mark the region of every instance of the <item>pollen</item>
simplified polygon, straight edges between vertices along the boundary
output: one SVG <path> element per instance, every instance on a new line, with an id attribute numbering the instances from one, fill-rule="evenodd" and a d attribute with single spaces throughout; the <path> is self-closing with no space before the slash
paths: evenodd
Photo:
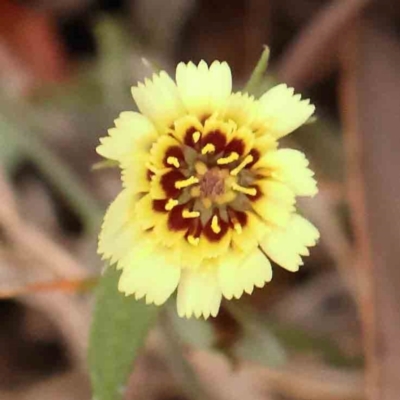
<path id="1" fill-rule="evenodd" d="M 189 219 L 193 218 L 197 218 L 201 215 L 199 211 L 194 211 L 184 210 L 182 213 L 182 217 L 185 218 Z"/>
<path id="2" fill-rule="evenodd" d="M 219 220 L 217 215 L 212 216 L 211 227 L 212 231 L 216 234 L 219 234 L 221 232 L 221 228 L 219 224 Z"/>
<path id="3" fill-rule="evenodd" d="M 172 210 L 173 208 L 179 204 L 178 200 L 173 199 L 169 199 L 165 206 L 165 210 L 168 211 Z"/>
<path id="4" fill-rule="evenodd" d="M 235 231 L 239 234 L 241 234 L 243 230 L 242 231 L 242 226 L 237 222 L 235 222 L 233 226 L 234 226 Z"/>
<path id="5" fill-rule="evenodd" d="M 180 164 L 178 158 L 170 156 L 167 159 L 167 164 L 172 165 L 177 168 L 181 167 L 180 166 Z"/>
<path id="6" fill-rule="evenodd" d="M 193 176 L 192 176 L 187 179 L 175 182 L 175 188 L 178 189 L 182 189 L 193 185 L 199 183 L 199 179 L 197 177 Z"/>
<path id="7" fill-rule="evenodd" d="M 230 172 L 231 175 L 233 176 L 237 176 L 242 169 L 244 168 L 253 161 L 253 156 L 251 155 L 249 155 L 245 157 L 245 158 L 237 167 Z"/>
<path id="8" fill-rule="evenodd" d="M 232 163 L 233 162 L 238 160 L 239 158 L 239 154 L 235 152 L 232 152 L 229 156 L 221 158 L 217 160 L 217 164 L 221 165 L 228 164 Z"/>
<path id="9" fill-rule="evenodd" d="M 195 133 L 194 131 L 192 138 L 194 143 L 198 143 L 200 139 L 201 135 L 200 132 L 196 131 Z"/>
<path id="10" fill-rule="evenodd" d="M 256 196 L 257 194 L 257 190 L 254 188 L 250 188 L 244 187 L 240 185 L 235 182 L 233 182 L 232 185 L 232 189 L 234 190 L 250 196 Z"/>
<path id="11" fill-rule="evenodd" d="M 190 244 L 194 246 L 198 246 L 200 239 L 199 237 L 194 237 L 193 235 L 189 235 L 187 239 Z"/>
<path id="12" fill-rule="evenodd" d="M 209 144 L 206 144 L 203 148 L 201 152 L 204 156 L 205 155 L 209 153 L 214 153 L 216 149 L 214 145 L 211 143 L 207 143 Z"/>

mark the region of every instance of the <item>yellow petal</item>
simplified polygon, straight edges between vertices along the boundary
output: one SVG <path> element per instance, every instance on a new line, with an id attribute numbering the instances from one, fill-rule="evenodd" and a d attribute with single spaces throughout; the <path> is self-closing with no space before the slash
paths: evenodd
<path id="1" fill-rule="evenodd" d="M 200 239 L 201 245 L 204 253 L 207 257 L 212 258 L 225 254 L 228 250 L 232 237 L 232 230 L 228 229 L 224 235 L 217 241 L 210 241 L 203 233 Z"/>
<path id="2" fill-rule="evenodd" d="M 163 135 L 165 136 L 160 137 L 158 141 L 155 143 L 151 149 L 151 156 L 150 160 L 152 164 L 156 167 L 161 169 L 174 166 L 173 164 L 165 165 L 165 159 L 167 152 L 167 150 L 173 148 L 178 149 L 182 148 L 180 144 L 175 138 L 168 135 Z M 179 151 L 181 159 L 183 154 L 183 153 Z"/>
<path id="3" fill-rule="evenodd" d="M 279 150 L 268 153 L 257 162 L 253 168 L 257 169 L 260 174 L 272 177 L 272 178 L 287 184 L 293 191 L 296 195 L 303 196 L 314 196 L 318 191 L 313 171 L 308 168 L 309 162 L 303 153 L 299 151 L 291 149 L 279 149 Z"/>
<path id="4" fill-rule="evenodd" d="M 187 240 L 183 240 L 178 243 L 176 251 L 180 258 L 180 265 L 185 269 L 196 269 L 200 267 L 203 262 L 205 256 L 204 247 L 204 240 L 199 241 L 198 245 L 195 246 L 187 242 Z"/>
<path id="5" fill-rule="evenodd" d="M 260 288 L 272 279 L 272 270 L 271 265 L 268 259 L 260 250 L 256 248 L 249 254 L 244 257 L 239 254 L 224 262 L 219 266 L 218 273 L 218 278 L 223 296 L 228 299 L 236 298 L 240 298 L 244 292 L 250 294 L 253 292 L 254 286 Z"/>
<path id="6" fill-rule="evenodd" d="M 244 156 L 248 154 L 253 147 L 254 143 L 254 135 L 250 128 L 243 126 L 234 131 L 231 135 L 230 139 L 230 143 L 240 141 L 242 142 L 244 146 L 244 150 L 241 156 Z M 228 149 L 230 148 L 229 144 L 227 145 Z"/>
<path id="7" fill-rule="evenodd" d="M 311 223 L 299 215 L 294 213 L 286 228 L 280 229 L 277 228 L 273 230 L 262 240 L 260 244 L 262 248 L 271 259 L 282 267 L 293 272 L 298 270 L 299 266 L 303 264 L 301 257 L 303 255 L 308 255 L 308 250 L 307 248 L 315 245 L 319 237 L 319 232 Z"/>
<path id="8" fill-rule="evenodd" d="M 112 159 L 124 164 L 128 164 L 133 163 L 137 154 L 149 151 L 152 144 L 157 138 L 157 133 L 155 127 L 149 119 L 139 113 L 131 112 L 123 112 L 115 122 L 116 126 L 108 131 L 109 136 L 100 139 L 101 144 L 96 149 L 97 153 L 106 158 Z"/>
<path id="9" fill-rule="evenodd" d="M 98 248 L 98 252 L 103 255 L 103 258 L 110 259 L 112 264 L 126 255 L 139 236 L 141 230 L 134 217 L 134 213 L 135 205 L 138 200 L 137 196 L 131 191 L 124 189 L 109 207 L 105 215 L 101 230 L 99 237 Z"/>
<path id="10" fill-rule="evenodd" d="M 203 316 L 206 320 L 210 315 L 215 317 L 218 313 L 222 296 L 219 287 L 215 269 L 209 268 L 202 268 L 198 270 L 192 270 L 186 269 L 182 271 L 178 289 L 177 304 L 177 308 L 179 316 L 189 318 L 193 315 L 197 318 Z"/>
<path id="11" fill-rule="evenodd" d="M 257 200 L 252 202 L 251 204 L 255 212 L 262 217 L 264 221 L 270 224 L 282 227 L 285 227 L 289 221 L 292 214 L 294 210 L 294 206 L 289 204 L 282 203 L 264 195 Z"/>
<path id="12" fill-rule="evenodd" d="M 181 99 L 176 85 L 166 72 L 162 71 L 161 73 L 153 75 L 152 80 L 146 79 L 144 84 L 140 83 L 137 87 L 132 87 L 132 94 L 139 110 L 155 124 L 159 133 L 164 134 L 168 128 L 172 125 L 175 120 L 184 115 L 186 111 Z"/>
<path id="13" fill-rule="evenodd" d="M 168 226 L 168 217 L 169 216 L 165 215 L 165 219 L 161 222 L 157 223 L 154 228 L 155 241 L 159 242 L 162 245 L 166 247 L 173 247 L 173 252 L 174 250 L 177 254 L 180 250 L 174 246 L 178 246 L 184 239 L 186 232 L 185 230 L 171 230 Z"/>
<path id="14" fill-rule="evenodd" d="M 145 193 L 150 191 L 150 181 L 149 179 L 147 165 L 151 156 L 147 153 L 140 153 L 135 156 L 135 162 L 131 163 L 122 170 L 122 176 L 123 186 L 136 193 Z"/>
<path id="15" fill-rule="evenodd" d="M 295 203 L 295 197 L 294 193 L 287 184 L 269 179 L 264 179 L 257 181 L 257 184 L 266 198 L 274 201 L 278 204 L 283 204 L 289 206 L 293 206 Z"/>
<path id="16" fill-rule="evenodd" d="M 250 96 L 246 93 L 237 92 L 230 95 L 222 112 L 221 115 L 225 120 L 232 120 L 236 123 L 238 127 L 247 126 L 251 126 L 252 123 L 257 114 L 257 104 L 254 100 L 254 96 Z"/>
<path id="17" fill-rule="evenodd" d="M 202 61 L 197 66 L 191 62 L 187 64 L 182 63 L 178 64 L 176 72 L 176 81 L 182 99 L 188 111 L 194 114 L 200 118 L 210 115 L 222 108 L 231 93 L 232 87 L 232 78 L 230 69 L 227 63 L 214 61 L 209 68 L 206 62 Z"/>
<path id="18" fill-rule="evenodd" d="M 203 130 L 203 126 L 197 117 L 193 115 L 188 115 L 183 117 L 176 121 L 175 120 L 174 128 L 171 133 L 179 142 L 184 143 L 193 143 L 193 135 L 195 135 L 196 141 L 197 143 L 201 136 Z"/>
<path id="19" fill-rule="evenodd" d="M 270 228 L 257 216 L 251 212 L 247 212 L 247 221 L 245 226 L 238 232 L 237 230 L 233 230 L 232 235 L 232 243 L 238 248 L 244 252 L 248 253 L 257 248 L 259 242 L 268 232 Z"/>
<path id="20" fill-rule="evenodd" d="M 134 217 L 137 225 L 138 225 L 143 229 L 141 230 L 146 230 L 150 229 L 159 224 L 166 223 L 166 216 L 164 213 L 156 212 L 153 207 L 153 199 L 151 195 L 147 194 L 140 199 L 135 205 L 134 211 L 135 209 Z"/>
<path id="21" fill-rule="evenodd" d="M 299 127 L 307 121 L 315 111 L 315 106 L 310 104 L 308 100 L 301 100 L 301 95 L 294 95 L 294 89 L 288 87 L 284 84 L 280 84 L 271 89 L 262 96 L 259 100 L 259 120 L 268 127 L 268 132 L 277 139 L 290 133 Z"/>
<path id="22" fill-rule="evenodd" d="M 178 284 L 180 277 L 180 269 L 178 265 L 173 264 L 166 253 L 161 249 L 145 243 L 143 246 L 137 246 L 136 251 L 131 253 L 130 257 L 125 259 L 119 283 L 118 290 L 128 295 L 135 295 L 136 299 L 146 297 L 146 304 L 153 303 L 157 305 L 162 305 L 175 290 Z"/>

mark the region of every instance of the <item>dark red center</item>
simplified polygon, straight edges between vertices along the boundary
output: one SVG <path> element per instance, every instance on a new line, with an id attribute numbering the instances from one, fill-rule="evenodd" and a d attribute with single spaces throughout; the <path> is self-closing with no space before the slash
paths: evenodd
<path id="1" fill-rule="evenodd" d="M 213 197 L 221 195 L 225 193 L 225 187 L 224 178 L 219 170 L 215 170 L 211 169 L 206 172 L 203 176 L 200 181 L 200 186 L 201 194 L 205 197 Z"/>

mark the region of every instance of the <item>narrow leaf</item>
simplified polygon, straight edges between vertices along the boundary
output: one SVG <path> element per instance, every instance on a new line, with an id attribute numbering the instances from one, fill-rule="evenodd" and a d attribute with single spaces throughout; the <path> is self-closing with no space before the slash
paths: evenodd
<path id="1" fill-rule="evenodd" d="M 92 165 L 92 171 L 95 171 L 103 169 L 112 168 L 117 168 L 119 165 L 120 164 L 116 161 L 106 159 L 108 160 L 101 161 L 96 163 Z"/>
<path id="2" fill-rule="evenodd" d="M 277 367 L 282 365 L 286 362 L 287 356 L 286 352 L 280 341 L 268 327 L 263 322 L 258 313 L 253 311 L 248 307 L 236 303 L 228 304 L 228 310 L 241 326 L 243 330 L 243 335 L 240 340 L 236 343 L 233 349 L 233 354 L 240 359 L 246 360 L 271 367 Z"/>
<path id="3" fill-rule="evenodd" d="M 257 90 L 257 89 L 262 83 L 264 79 L 264 75 L 267 69 L 270 53 L 269 47 L 265 46 L 260 58 L 249 79 L 243 91 L 253 95 Z"/>
<path id="4" fill-rule="evenodd" d="M 210 321 L 206 321 L 202 319 L 189 318 L 191 319 L 180 318 L 175 310 L 175 306 L 169 303 L 166 308 L 167 314 L 177 334 L 183 343 L 187 344 L 199 349 L 210 350 L 214 345 L 216 341 L 216 336 Z"/>
<path id="5" fill-rule="evenodd" d="M 145 305 L 142 301 L 137 301 L 132 297 L 126 297 L 117 290 L 120 272 L 113 268 L 108 268 L 100 282 L 97 293 L 97 298 L 91 330 L 89 349 L 89 363 L 93 392 L 93 399 L 98 400 L 122 400 L 125 385 L 134 361 L 143 345 L 148 332 L 157 314 L 157 307 Z"/>

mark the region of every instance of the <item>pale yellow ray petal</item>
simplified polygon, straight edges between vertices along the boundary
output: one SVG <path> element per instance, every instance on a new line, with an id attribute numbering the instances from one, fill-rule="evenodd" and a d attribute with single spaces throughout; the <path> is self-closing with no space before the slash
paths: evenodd
<path id="1" fill-rule="evenodd" d="M 280 84 L 271 89 L 262 96 L 259 100 L 259 112 L 258 119 L 262 125 L 267 126 L 270 134 L 277 138 L 284 136 L 290 133 L 306 122 L 315 111 L 315 106 L 310 104 L 308 100 L 301 100 L 301 95 L 294 95 L 294 89 L 288 87 L 284 84 Z"/>
<path id="2" fill-rule="evenodd" d="M 186 111 L 175 83 L 166 72 L 163 71 L 158 74 L 153 74 L 152 80 L 146 79 L 144 84 L 140 83 L 137 87 L 132 87 L 132 95 L 141 113 L 151 119 L 156 126 L 160 134 L 164 134 L 171 126 L 175 120 L 184 115 Z"/>
<path id="3" fill-rule="evenodd" d="M 218 313 L 222 296 L 219 286 L 215 269 L 209 268 L 201 268 L 197 270 L 190 270 L 188 269 L 182 270 L 181 277 L 178 288 L 177 304 L 177 308 L 179 316 L 189 318 L 193 315 L 197 318 L 203 316 L 206 320 L 210 315 L 215 317 Z"/>
<path id="4" fill-rule="evenodd" d="M 137 196 L 131 191 L 124 189 L 117 197 L 109 207 L 105 215 L 100 234 L 99 233 L 98 252 L 106 259 L 110 259 L 112 263 L 116 262 L 127 254 L 137 238 L 140 234 L 141 230 L 135 219 L 134 214 L 135 205 L 138 200 Z"/>
<path id="5" fill-rule="evenodd" d="M 209 71 L 209 83 L 208 81 L 209 90 L 210 104 L 211 110 L 220 110 L 225 104 L 231 93 L 232 89 L 232 78 L 231 71 L 229 65 L 225 62 L 214 61 L 210 66 Z"/>
<path id="6" fill-rule="evenodd" d="M 264 195 L 251 203 L 253 209 L 264 221 L 268 223 L 276 226 L 285 227 L 288 223 L 292 214 L 295 209 L 293 205 L 282 203 Z"/>
<path id="7" fill-rule="evenodd" d="M 125 165 L 134 162 L 136 155 L 149 151 L 152 144 L 157 138 L 157 132 L 152 122 L 147 118 L 139 113 L 131 112 L 123 112 L 115 122 L 116 127 L 109 130 L 109 136 L 100 139 L 100 145 L 96 148 L 97 153 L 106 158 L 117 161 Z"/>
<path id="8" fill-rule="evenodd" d="M 134 295 L 138 299 L 146 296 L 146 303 L 149 304 L 153 303 L 157 305 L 162 305 L 175 290 L 179 282 L 181 270 L 178 265 L 172 263 L 164 249 L 154 247 L 154 244 L 143 243 L 143 247 L 137 246 L 130 256 L 124 260 L 124 264 L 122 267 L 122 272 L 119 283 L 118 289 L 126 295 Z"/>
<path id="9" fill-rule="evenodd" d="M 262 240 L 260 244 L 262 248 L 271 259 L 282 267 L 293 272 L 298 270 L 303 263 L 301 256 L 309 254 L 307 247 L 314 246 L 319 238 L 318 230 L 308 221 L 297 214 L 294 214 L 291 219 L 286 228 L 280 229 L 277 228 L 273 230 Z"/>
<path id="10" fill-rule="evenodd" d="M 175 122 L 173 131 L 171 133 L 179 142 L 184 143 L 185 139 L 187 140 L 187 132 L 191 132 L 191 136 L 195 135 L 196 141 L 197 142 L 199 141 L 203 130 L 203 126 L 199 119 L 193 115 L 186 115 Z"/>
<path id="11" fill-rule="evenodd" d="M 268 200 L 272 200 L 279 204 L 290 206 L 293 206 L 295 203 L 295 194 L 287 184 L 277 181 L 270 179 L 261 179 L 256 182 L 262 192 Z"/>
<path id="12" fill-rule="evenodd" d="M 250 128 L 246 126 L 242 126 L 233 132 L 230 138 L 231 141 L 236 139 L 241 140 L 244 145 L 244 151 L 242 155 L 243 156 L 247 155 L 254 146 L 254 141 L 255 137 L 253 133 Z"/>
<path id="13" fill-rule="evenodd" d="M 308 168 L 309 162 L 303 153 L 297 150 L 291 149 L 280 149 L 276 151 L 269 152 L 256 163 L 253 168 L 256 169 L 259 174 L 267 176 L 287 184 L 293 191 L 296 195 L 303 196 L 314 196 L 318 191 L 316 181 L 313 176 L 314 174 L 312 170 Z"/>
<path id="14" fill-rule="evenodd" d="M 123 186 L 136 193 L 146 193 L 150 191 L 150 181 L 148 173 L 147 165 L 149 161 L 150 157 L 149 153 L 140 153 L 135 156 L 135 162 L 131 163 L 125 167 L 122 171 L 122 178 Z"/>
<path id="15" fill-rule="evenodd" d="M 222 108 L 231 93 L 232 85 L 232 78 L 230 69 L 227 63 L 215 61 L 209 68 L 205 61 L 201 61 L 197 66 L 191 62 L 187 64 L 183 63 L 178 64 L 176 72 L 176 80 L 179 91 L 187 110 L 200 118 L 209 115 Z"/>
<path id="16" fill-rule="evenodd" d="M 182 268 L 189 269 L 196 269 L 200 267 L 204 259 L 205 255 L 204 250 L 203 241 L 199 241 L 196 246 L 191 244 L 186 241 L 188 240 L 183 240 L 178 243 L 177 248 L 177 252 L 180 258 L 180 264 Z"/>
<path id="17" fill-rule="evenodd" d="M 239 230 L 234 229 L 232 233 L 232 243 L 238 248 L 247 253 L 253 250 L 257 247 L 260 240 L 268 233 L 270 229 L 268 225 L 261 220 L 258 216 L 251 212 L 247 212 L 247 222 L 245 226 Z"/>
<path id="18" fill-rule="evenodd" d="M 155 211 L 153 207 L 153 199 L 151 195 L 147 194 L 137 201 L 135 205 L 134 212 L 134 217 L 137 225 L 139 225 L 143 230 L 147 230 L 161 223 L 165 223 L 166 219 L 166 214 Z"/>
<path id="19" fill-rule="evenodd" d="M 269 260 L 265 254 L 260 250 L 256 249 L 247 257 L 240 269 L 240 274 L 243 278 L 244 291 L 249 294 L 252 294 L 254 287 L 261 288 L 266 284 L 264 283 L 270 282 L 273 274 L 271 264 Z"/>
<path id="20" fill-rule="evenodd" d="M 155 143 L 151 149 L 151 155 L 150 160 L 152 164 L 156 167 L 161 169 L 174 166 L 173 164 L 165 165 L 164 160 L 167 150 L 174 147 L 180 147 L 181 145 L 175 138 L 168 135 L 166 135 L 159 138 L 159 140 Z"/>
<path id="21" fill-rule="evenodd" d="M 218 241 L 210 241 L 204 234 L 200 237 L 201 247 L 206 255 L 211 258 L 217 257 L 226 253 L 228 249 L 231 242 L 232 236 L 232 230 L 228 229 L 225 235 Z"/>
<path id="22" fill-rule="evenodd" d="M 246 93 L 237 92 L 231 94 L 221 114 L 225 120 L 231 120 L 235 122 L 239 127 L 244 126 L 250 127 L 254 119 L 257 115 L 257 107 L 258 103 L 255 101 L 253 96 L 250 96 Z"/>
<path id="23" fill-rule="evenodd" d="M 183 230 L 171 230 L 168 225 L 168 217 L 166 214 L 164 219 L 162 223 L 161 221 L 154 226 L 154 234 L 157 241 L 162 245 L 166 247 L 172 247 L 172 250 L 178 253 L 179 251 L 178 245 L 179 247 L 180 242 L 184 241 L 184 237 L 187 231 Z"/>
<path id="24" fill-rule="evenodd" d="M 244 292 L 251 294 L 255 287 L 261 288 L 272 279 L 272 270 L 271 265 L 267 257 L 257 248 L 243 256 L 239 253 L 232 256 L 221 263 L 218 269 L 218 276 L 219 282 L 223 296 L 228 299 L 236 298 L 240 298 Z"/>

